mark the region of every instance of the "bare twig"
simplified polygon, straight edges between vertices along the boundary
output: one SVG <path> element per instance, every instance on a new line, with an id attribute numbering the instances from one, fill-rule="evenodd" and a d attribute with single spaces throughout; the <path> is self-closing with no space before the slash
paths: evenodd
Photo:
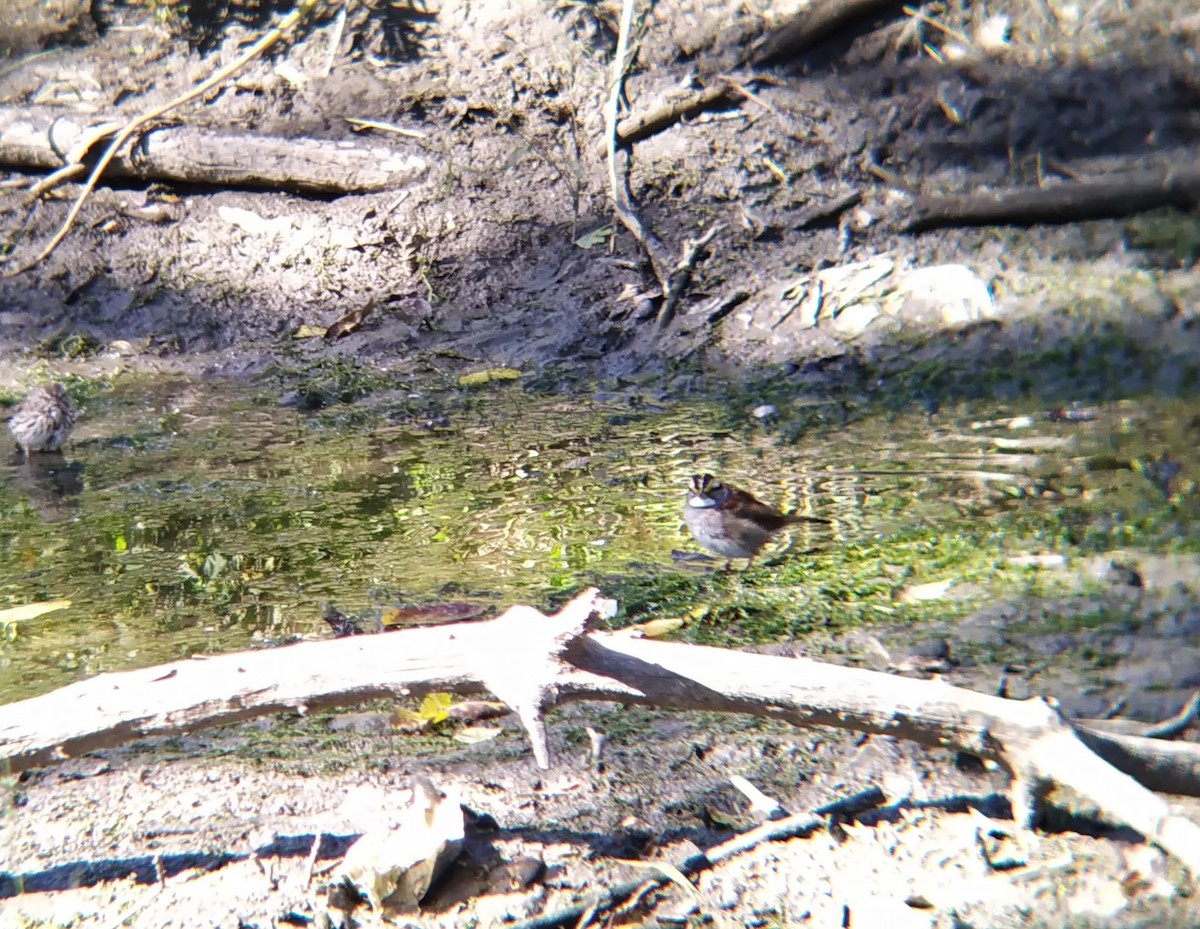
<path id="1" fill-rule="evenodd" d="M 1146 738 L 1163 739 L 1173 738 L 1189 728 L 1200 716 L 1200 691 L 1197 691 L 1177 713 L 1146 729 L 1141 735 Z"/>
<path id="2" fill-rule="evenodd" d="M 617 48 L 613 63 L 610 91 L 604 110 L 610 187 L 610 198 L 618 212 L 621 201 L 617 161 L 618 139 L 618 120 L 627 64 L 629 37 L 632 25 L 634 0 L 623 0 L 622 11 L 619 28 Z"/>
<path id="3" fill-rule="evenodd" d="M 838 219 L 848 210 L 858 205 L 862 199 L 861 191 L 854 190 L 808 206 L 800 211 L 799 215 L 792 224 L 793 229 L 802 230 L 828 223 L 832 225 L 834 220 Z"/>
<path id="4" fill-rule="evenodd" d="M 669 275 L 667 270 L 670 265 L 663 243 L 644 226 L 622 189 L 617 162 L 619 149 L 625 148 L 638 139 L 651 135 L 690 110 L 686 106 L 681 110 L 654 113 L 650 123 L 636 125 L 623 132 L 618 124 L 628 54 L 629 34 L 632 27 L 634 0 L 623 0 L 616 55 L 614 59 L 610 93 L 604 109 L 606 124 L 606 139 L 611 201 L 618 219 L 642 247 L 661 290 L 662 302 L 657 318 L 659 328 L 664 327 L 672 317 L 679 299 L 689 280 L 695 263 L 703 249 L 724 225 L 715 223 L 700 239 L 686 242 L 681 259 Z M 732 89 L 723 81 L 719 86 L 703 93 L 691 104 L 710 105 L 716 100 L 732 94 Z"/>
<path id="5" fill-rule="evenodd" d="M 708 306 L 705 311 L 705 324 L 709 327 L 714 327 L 738 307 L 751 298 L 752 294 L 746 291 L 739 290 L 719 298 Z"/>
<path id="6" fill-rule="evenodd" d="M 105 170 L 117 153 L 140 129 L 173 109 L 202 95 L 214 86 L 232 75 L 271 46 L 294 27 L 316 4 L 319 0 L 299 0 L 296 7 L 243 54 L 199 84 L 164 104 L 153 108 L 130 121 L 116 134 L 97 163 L 59 230 L 44 249 L 28 264 L 7 272 L 2 276 L 11 277 L 31 269 L 50 255 L 68 234 L 84 204 Z"/>
<path id="7" fill-rule="evenodd" d="M 334 29 L 329 41 L 329 45 L 325 62 L 321 71 L 321 77 L 329 76 L 338 53 L 343 35 L 347 16 L 347 8 L 343 4 L 335 19 Z"/>
<path id="8" fill-rule="evenodd" d="M 808 834 L 825 827 L 829 821 L 829 810 L 818 810 L 773 820 L 681 861 L 675 866 L 678 872 L 690 877 L 708 869 L 721 862 L 768 842 L 789 839 Z M 537 917 L 516 925 L 512 929 L 551 929 L 571 923 L 586 915 L 591 919 L 601 913 L 621 911 L 631 898 L 668 883 L 670 877 L 661 873 L 653 876 L 623 883 L 608 889 L 592 900 Z M 871 795 L 882 798 L 883 794 L 878 788 L 871 788 Z M 854 812 L 863 809 L 860 804 Z"/>
<path id="9" fill-rule="evenodd" d="M 316 860 L 318 855 L 322 837 L 321 833 L 318 829 L 313 837 L 313 840 L 305 861 L 303 889 L 308 890 L 311 885 L 314 874 Z"/>
<path id="10" fill-rule="evenodd" d="M 665 285 L 663 303 L 657 317 L 656 324 L 659 329 L 665 328 L 670 322 L 680 299 L 690 280 L 693 269 L 700 255 L 715 236 L 725 228 L 725 224 L 719 222 L 713 224 L 703 235 L 696 239 L 690 239 L 685 242 L 680 260 L 671 276 Z"/>
<path id="11" fill-rule="evenodd" d="M 751 93 L 722 79 L 697 92 L 676 100 L 669 101 L 643 114 L 623 120 L 617 128 L 615 143 L 621 148 L 626 148 L 638 142 L 646 140 L 683 120 L 709 110 L 736 105 L 740 96 L 752 97 Z"/>
<path id="12" fill-rule="evenodd" d="M 65 165 L 39 181 L 28 191 L 27 198 L 31 202 L 38 199 L 52 188 L 63 182 L 86 172 L 87 168 L 84 164 L 78 162 L 71 164 Z"/>
<path id="13" fill-rule="evenodd" d="M 624 195 L 617 165 L 619 142 L 618 120 L 627 64 L 629 36 L 632 26 L 634 0 L 624 0 L 619 30 L 617 51 L 614 59 L 610 93 L 604 109 L 606 125 L 606 139 L 610 186 L 610 199 L 617 217 L 623 226 L 631 233 L 642 248 L 651 264 L 651 268 L 665 296 L 668 286 L 664 271 L 666 264 L 664 260 L 665 250 L 662 244 L 652 233 L 647 231 Z"/>

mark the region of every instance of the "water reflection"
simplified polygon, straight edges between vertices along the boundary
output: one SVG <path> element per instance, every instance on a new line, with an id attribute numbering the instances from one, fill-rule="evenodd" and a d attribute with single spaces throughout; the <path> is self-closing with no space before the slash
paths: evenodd
<path id="1" fill-rule="evenodd" d="M 13 456 L 9 470 L 13 488 L 41 519 L 49 523 L 71 517 L 73 500 L 83 491 L 83 465 L 78 461 L 69 461 L 61 452 L 33 454 L 27 459 L 18 454 Z"/>
<path id="2" fill-rule="evenodd" d="M 1190 421 L 1182 410 L 1112 407 L 1086 420 L 1056 420 L 1048 413 L 943 408 L 937 416 L 884 414 L 808 433 L 789 443 L 748 414 L 739 425 L 722 404 L 697 402 L 661 410 L 610 396 L 602 402 L 533 397 L 516 386 L 499 387 L 436 419 L 381 410 L 377 425 L 341 424 L 327 414 L 252 402 L 242 387 L 171 385 L 128 389 L 92 403 L 67 451 L 74 461 L 37 480 L 13 464 L 0 473 L 0 599 L 6 605 L 68 597 L 73 607 L 24 624 L 0 650 L 0 700 L 45 690 L 86 674 L 306 635 L 326 635 L 319 600 L 353 613 L 396 600 L 446 599 L 499 606 L 520 600 L 544 606 L 552 593 L 603 577 L 708 571 L 673 559 L 673 551 L 695 552 L 679 515 L 689 474 L 707 470 L 781 508 L 829 517 L 831 526 L 799 526 L 773 549 L 806 554 L 816 578 L 822 564 L 859 547 L 899 544 L 917 528 L 964 534 L 963 525 L 1055 546 L 1067 545 L 1058 509 L 1100 498 L 1107 509 L 1161 507 L 1159 488 L 1128 463 L 1174 448 L 1181 464 L 1170 476 L 1175 489 L 1196 486 L 1183 439 L 1143 427 L 1145 422 Z M 1121 467 L 1105 472 L 1090 467 L 1104 454 Z"/>

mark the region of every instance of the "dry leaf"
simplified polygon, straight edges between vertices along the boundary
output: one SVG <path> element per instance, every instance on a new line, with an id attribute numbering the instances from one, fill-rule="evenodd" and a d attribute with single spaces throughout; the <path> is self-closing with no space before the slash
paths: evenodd
<path id="1" fill-rule="evenodd" d="M 368 302 L 365 306 L 347 313 L 334 322 L 324 333 L 325 341 L 332 341 L 350 334 L 358 330 L 364 322 L 374 310 L 375 304 L 373 300 Z"/>
<path id="2" fill-rule="evenodd" d="M 455 740 L 468 745 L 476 744 L 491 740 L 500 735 L 503 730 L 497 727 L 470 726 L 464 728 L 455 734 Z"/>
<path id="3" fill-rule="evenodd" d="M 437 877 L 461 852 L 464 833 L 464 817 L 457 798 L 445 796 L 427 778 L 419 777 L 414 780 L 412 801 L 396 822 L 366 832 L 349 849 L 338 871 L 338 878 L 354 886 L 366 895 L 374 912 L 380 915 L 384 907 L 396 911 L 410 911 L 415 908 Z"/>
<path id="4" fill-rule="evenodd" d="M 649 869 L 657 872 L 690 894 L 694 896 L 698 893 L 695 887 L 679 869 L 668 862 L 656 860 L 644 861 L 632 859 L 619 859 L 612 859 L 619 863 L 639 868 Z"/>
<path id="5" fill-rule="evenodd" d="M 649 621 L 637 627 L 644 637 L 652 639 L 662 638 L 676 631 L 685 625 L 685 620 L 681 618 L 662 618 Z"/>

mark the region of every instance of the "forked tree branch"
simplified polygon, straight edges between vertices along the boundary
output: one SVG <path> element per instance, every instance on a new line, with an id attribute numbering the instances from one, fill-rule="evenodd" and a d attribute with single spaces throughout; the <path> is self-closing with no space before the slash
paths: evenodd
<path id="1" fill-rule="evenodd" d="M 178 661 L 150 669 L 101 675 L 38 697 L 0 707 L 0 759 L 14 772 L 140 737 L 170 734 L 270 713 L 354 704 L 376 698 L 446 691 L 464 694 L 491 691 L 516 711 L 530 737 L 539 765 L 550 764 L 542 715 L 549 706 L 566 701 L 593 700 L 639 703 L 660 708 L 736 712 L 781 719 L 800 726 L 823 725 L 885 735 L 967 752 L 996 762 L 1013 775 L 1013 814 L 1030 825 L 1035 799 L 1054 786 L 1067 787 L 1095 805 L 1103 815 L 1129 825 L 1200 874 L 1200 826 L 1173 814 L 1164 800 L 1095 753 L 1117 744 L 1098 732 L 1086 732 L 1086 742 L 1050 701 L 1039 698 L 1017 701 L 958 688 L 940 681 L 915 680 L 808 660 L 768 656 L 587 631 L 609 602 L 588 589 L 552 617 L 519 605 L 488 621 L 299 644 L 276 649 Z M 1121 735 L 1117 763 L 1136 772 L 1144 769 L 1150 740 Z M 1195 753 L 1181 765 L 1196 774 Z"/>

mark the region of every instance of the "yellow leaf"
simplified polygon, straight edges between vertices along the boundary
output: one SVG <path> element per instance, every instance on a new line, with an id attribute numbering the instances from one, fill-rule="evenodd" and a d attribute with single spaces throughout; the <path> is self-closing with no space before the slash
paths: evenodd
<path id="1" fill-rule="evenodd" d="M 305 324 L 298 327 L 293 336 L 294 339 L 302 339 L 324 337 L 327 331 L 327 327 Z"/>
<path id="2" fill-rule="evenodd" d="M 435 692 L 427 695 L 423 700 L 417 712 L 421 718 L 433 724 L 439 723 L 447 718 L 452 700 L 451 696 L 446 693 Z"/>

